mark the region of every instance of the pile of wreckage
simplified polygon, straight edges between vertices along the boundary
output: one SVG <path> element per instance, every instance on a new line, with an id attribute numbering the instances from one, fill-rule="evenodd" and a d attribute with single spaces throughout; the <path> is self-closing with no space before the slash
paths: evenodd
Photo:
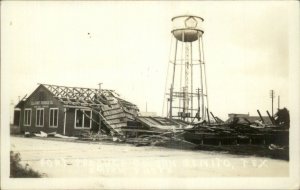
<path id="1" fill-rule="evenodd" d="M 73 109 L 82 110 L 87 109 L 91 110 L 91 115 L 86 114 L 83 110 L 83 114 L 92 121 L 91 128 L 73 131 L 79 134 L 71 134 L 76 137 L 70 137 L 52 132 L 48 134 L 42 131 L 35 135 L 41 137 L 53 136 L 60 138 L 76 138 L 82 140 L 108 140 L 131 143 L 138 145 L 147 145 L 178 144 L 197 145 L 202 144 L 219 145 L 256 144 L 273 144 L 288 145 L 289 127 L 290 122 L 289 117 L 289 111 L 285 108 L 279 109 L 274 118 L 267 112 L 270 123 L 266 122 L 264 117 L 261 116 L 259 110 L 257 110 L 259 116 L 252 120 L 248 117 L 244 117 L 243 114 L 238 115 L 234 115 L 224 122 L 220 118 L 216 117 L 210 112 L 213 120 L 208 119 L 208 121 L 188 122 L 183 118 L 179 119 L 154 116 L 140 116 L 138 107 L 134 104 L 123 99 L 113 90 L 72 87 L 44 84 L 40 84 L 37 90 L 43 89 L 60 102 L 63 108 L 75 110 Z M 24 133 L 27 137 L 29 134 Z M 193 118 L 198 120 L 201 118 Z"/>
<path id="2" fill-rule="evenodd" d="M 117 135 L 105 134 L 88 132 L 84 135 L 80 137 L 68 137 L 56 134 L 54 134 L 55 137 L 66 138 L 75 138 L 81 140 L 103 141 L 103 140 L 129 143 L 138 146 L 161 146 L 187 148 L 192 148 L 198 145 L 217 145 L 215 146 L 226 145 L 252 144 L 269 145 L 269 149 L 281 149 L 288 146 L 289 129 L 287 121 L 282 120 L 281 115 L 276 119 L 270 119 L 275 122 L 271 124 L 266 124 L 260 121 L 250 122 L 247 118 L 239 117 L 224 122 L 219 119 L 217 119 L 213 122 L 208 123 L 204 121 L 195 124 L 191 124 L 182 120 L 166 118 L 162 117 L 136 116 L 135 120 L 127 122 L 127 126 L 120 128 Z M 46 136 L 46 133 L 37 136 Z"/>
<path id="3" fill-rule="evenodd" d="M 171 141 L 176 142 L 180 142 L 184 144 L 188 144 L 201 145 L 205 144 L 212 145 L 230 145 L 249 144 L 272 145 L 271 148 L 276 144 L 282 147 L 288 146 L 289 142 L 289 117 L 286 111 L 285 107 L 274 116 L 278 117 L 275 120 L 272 116 L 270 119 L 273 123 L 267 124 L 263 120 L 250 121 L 246 118 L 242 117 L 235 117 L 231 120 L 225 122 L 213 116 L 216 122 L 210 122 L 208 123 L 204 121 L 197 123 L 191 124 L 185 121 L 159 117 L 137 117 L 135 122 L 129 123 L 128 127 L 122 129 L 124 133 L 126 141 L 135 143 L 138 145 L 152 145 L 168 143 Z M 282 115 L 287 115 L 287 117 L 282 117 Z"/>

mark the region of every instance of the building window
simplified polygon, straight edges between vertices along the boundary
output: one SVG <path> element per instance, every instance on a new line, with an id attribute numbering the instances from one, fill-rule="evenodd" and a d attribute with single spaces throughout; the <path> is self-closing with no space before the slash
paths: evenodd
<path id="1" fill-rule="evenodd" d="M 52 127 L 57 127 L 58 125 L 58 108 L 50 108 L 49 117 L 49 126 Z"/>
<path id="2" fill-rule="evenodd" d="M 25 109 L 24 112 L 24 126 L 30 126 L 31 124 L 31 114 L 32 110 L 30 109 Z"/>
<path id="3" fill-rule="evenodd" d="M 39 127 L 43 127 L 44 125 L 44 108 L 37 108 L 36 111 L 36 126 Z"/>
<path id="4" fill-rule="evenodd" d="M 91 124 L 92 112 L 89 110 L 80 110 L 76 109 L 75 114 L 75 128 L 81 128 L 79 129 L 87 128 L 91 128 Z"/>

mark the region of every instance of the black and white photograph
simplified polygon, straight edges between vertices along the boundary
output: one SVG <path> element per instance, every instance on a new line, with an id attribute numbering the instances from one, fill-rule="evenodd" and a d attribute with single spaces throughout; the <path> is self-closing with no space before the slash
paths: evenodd
<path id="1" fill-rule="evenodd" d="M 1 1 L 1 189 L 299 189 L 299 89 L 300 83 L 299 70 L 299 1 Z"/>

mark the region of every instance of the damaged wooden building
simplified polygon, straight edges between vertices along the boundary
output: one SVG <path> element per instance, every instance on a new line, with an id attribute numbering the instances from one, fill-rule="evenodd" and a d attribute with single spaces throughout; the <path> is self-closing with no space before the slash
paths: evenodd
<path id="1" fill-rule="evenodd" d="M 126 127 L 128 121 L 133 121 L 138 114 L 139 110 L 137 106 L 121 98 L 114 90 L 71 87 L 44 84 L 40 84 L 31 95 L 22 99 L 15 107 L 15 117 L 19 117 L 14 121 L 17 121 L 21 132 L 39 133 L 41 131 L 48 133 L 57 132 L 55 133 L 71 136 L 80 136 L 80 134 L 88 132 L 102 132 L 107 134 L 116 135 L 120 134 L 122 127 Z"/>

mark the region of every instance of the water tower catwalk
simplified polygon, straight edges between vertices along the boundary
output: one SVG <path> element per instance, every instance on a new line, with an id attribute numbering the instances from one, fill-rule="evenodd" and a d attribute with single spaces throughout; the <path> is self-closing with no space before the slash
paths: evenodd
<path id="1" fill-rule="evenodd" d="M 165 94 L 168 96 L 164 98 L 164 103 L 163 110 L 166 111 L 168 117 L 172 119 L 181 119 L 190 122 L 196 122 L 204 120 L 209 121 L 209 111 L 207 89 L 206 73 L 203 48 L 203 42 L 202 37 L 204 32 L 202 26 L 203 18 L 196 16 L 184 15 L 172 18 L 173 25 L 170 58 L 168 69 L 168 76 L 166 84 Z M 165 104 L 167 105 L 165 109 Z"/>

